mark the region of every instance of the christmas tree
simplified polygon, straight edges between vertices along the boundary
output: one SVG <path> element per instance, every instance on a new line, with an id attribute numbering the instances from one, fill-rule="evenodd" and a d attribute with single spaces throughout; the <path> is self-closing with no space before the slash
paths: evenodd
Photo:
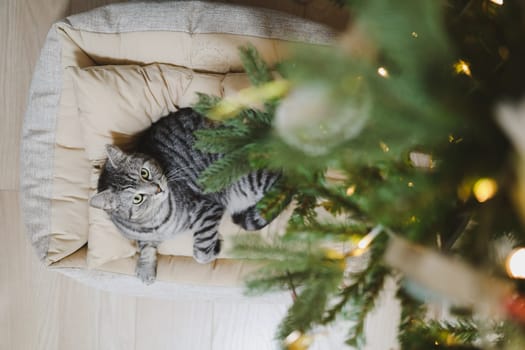
<path id="1" fill-rule="evenodd" d="M 253 86 L 226 100 L 201 94 L 195 108 L 221 125 L 214 129 L 197 132 L 197 147 L 203 151 L 227 154 L 205 171 L 200 180 L 209 192 L 219 190 L 250 170 L 266 168 L 282 172 L 282 178 L 257 206 L 263 215 L 271 219 L 289 205 L 294 207 L 285 234 L 269 241 L 257 235 L 238 236 L 233 253 L 260 261 L 262 268 L 246 282 L 251 293 L 290 289 L 295 299 L 276 334 L 286 349 L 306 349 L 317 327 L 344 319 L 352 321 L 346 343 L 360 349 L 364 343 L 364 323 L 388 277 L 396 280 L 401 309 L 398 339 L 402 349 L 525 349 L 525 299 L 522 295 L 525 264 L 524 250 L 525 196 L 525 101 L 525 12 L 525 3 L 507 0 L 404 1 L 340 0 L 341 11 L 351 11 L 351 24 L 333 46 L 294 46 L 292 56 L 274 67 L 268 67 L 252 47 L 241 48 L 241 56 Z M 429 315 L 426 302 L 436 295 L 450 306 L 448 319 L 435 320 Z"/>

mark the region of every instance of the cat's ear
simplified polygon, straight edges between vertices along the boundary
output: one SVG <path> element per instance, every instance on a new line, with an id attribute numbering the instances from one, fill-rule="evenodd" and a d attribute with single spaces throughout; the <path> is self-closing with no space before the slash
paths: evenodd
<path id="1" fill-rule="evenodd" d="M 110 144 L 106 144 L 105 147 L 106 153 L 111 164 L 114 168 L 118 167 L 118 163 L 119 164 L 125 159 L 126 155 L 121 149 L 114 145 Z"/>
<path id="2" fill-rule="evenodd" d="M 89 205 L 95 208 L 101 209 L 106 211 L 110 211 L 114 209 L 114 202 L 113 193 L 109 190 L 105 190 L 92 196 L 90 200 L 89 201 Z"/>

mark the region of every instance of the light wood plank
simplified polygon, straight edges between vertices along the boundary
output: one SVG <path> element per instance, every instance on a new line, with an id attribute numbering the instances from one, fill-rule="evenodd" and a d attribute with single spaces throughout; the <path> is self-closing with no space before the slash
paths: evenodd
<path id="1" fill-rule="evenodd" d="M 134 347 L 134 329 L 135 319 L 134 314 L 135 298 L 113 295 L 90 288 L 46 268 L 38 261 L 23 231 L 20 221 L 18 195 L 16 191 L 0 191 L 0 231 L 5 240 L 5 246 L 10 248 L 6 255 L 0 256 L 0 265 L 7 266 L 7 277 L 2 276 L 1 285 L 7 286 L 7 322 L 7 346 L 1 349 L 33 350 L 38 349 L 46 350 L 51 349 L 64 350 L 75 349 L 84 350 L 129 349 Z"/>
<path id="2" fill-rule="evenodd" d="M 211 344 L 211 340 L 213 336 L 211 326 L 213 315 L 213 303 L 204 301 L 186 302 L 181 302 L 161 300 L 141 299 L 137 301 L 136 330 L 136 350 L 143 350 L 155 349 L 164 350 L 178 349 L 191 350 L 212 350 Z"/>
<path id="3" fill-rule="evenodd" d="M 69 8 L 69 0 L 48 0 L 42 1 L 20 0 L 1 0 L 0 5 L 0 51 L 2 55 L 0 63 L 0 189 L 14 190 L 18 188 L 19 146 L 21 127 L 27 99 L 27 94 L 35 63 L 51 23 L 65 16 Z"/>
<path id="4" fill-rule="evenodd" d="M 59 349 L 92 350 L 97 349 L 99 329 L 98 328 L 98 310 L 103 292 L 90 288 L 70 279 L 60 276 L 59 281 L 59 288 L 60 302 L 58 306 L 60 316 L 58 321 L 59 325 L 58 339 Z"/>
<path id="5" fill-rule="evenodd" d="M 0 256 L 0 264 L 8 267 L 6 284 L 8 289 L 8 313 L 11 344 L 10 348 L 23 349 L 35 349 L 35 341 L 38 337 L 39 325 L 39 312 L 46 308 L 49 291 L 53 292 L 54 274 L 44 270 L 42 266 L 37 262 L 34 254 L 22 230 L 18 206 L 18 192 L 0 191 L 0 231 L 4 240 L 4 244 L 9 247 L 10 252 L 5 256 Z M 43 344 L 52 346 L 56 345 L 51 332 L 47 332 L 41 340 Z M 51 321 L 48 325 L 52 326 L 56 323 Z M 42 281 L 47 282 L 47 286 L 42 285 Z M 53 319 L 55 315 L 48 315 Z M 27 336 L 28 332 L 34 336 Z"/>
<path id="6" fill-rule="evenodd" d="M 218 303 L 214 305 L 212 332 L 213 336 L 211 349 L 221 349 L 241 350 L 245 349 L 256 350 L 270 350 L 279 348 L 278 344 L 274 339 L 277 331 L 277 327 L 286 313 L 288 306 L 284 304 L 258 304 L 244 303 L 240 304 L 226 303 Z"/>
<path id="7" fill-rule="evenodd" d="M 380 349 L 389 350 L 399 349 L 397 338 L 397 333 L 401 308 L 399 301 L 395 297 L 397 291 L 397 287 L 394 278 L 390 277 L 385 280 L 384 288 L 381 292 L 372 311 L 368 316 L 365 325 L 365 331 L 367 342 L 365 349 L 370 350 Z"/>
<path id="8" fill-rule="evenodd" d="M 137 301 L 136 330 L 136 349 L 157 349 L 161 350 L 174 349 L 178 348 L 176 340 L 177 333 L 174 329 L 175 310 L 174 303 L 170 301 L 148 299 L 144 298 Z"/>
<path id="9" fill-rule="evenodd" d="M 97 312 L 97 321 L 96 325 L 97 331 L 97 345 L 96 349 L 105 350 L 121 350 L 134 349 L 136 342 L 135 336 L 136 332 L 136 298 L 121 295 L 102 292 L 98 303 Z M 149 349 L 155 349 L 154 346 Z"/>
<path id="10" fill-rule="evenodd" d="M 0 349 L 11 349 L 12 340 L 11 339 L 11 326 L 9 314 L 9 306 L 10 302 L 9 293 L 9 268 L 7 261 L 11 254 L 10 253 L 11 249 L 4 239 L 4 243 L 0 245 Z M 6 234 L 5 230 L 9 224 L 7 222 L 2 224 L 3 220 L 9 220 L 5 217 L 7 213 L 4 214 L 4 210 L 0 207 L 0 226 L 0 237 L 6 238 Z"/>

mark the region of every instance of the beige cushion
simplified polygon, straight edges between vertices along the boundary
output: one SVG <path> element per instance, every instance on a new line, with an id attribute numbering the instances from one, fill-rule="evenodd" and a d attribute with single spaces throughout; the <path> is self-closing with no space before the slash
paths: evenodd
<path id="1" fill-rule="evenodd" d="M 112 137 L 129 134 L 146 127 L 161 116 L 175 110 L 175 105 L 188 106 L 195 98 L 195 90 L 219 95 L 231 93 L 248 84 L 246 76 L 238 73 L 225 73 L 229 71 L 240 71 L 242 67 L 238 53 L 238 46 L 252 43 L 269 63 L 277 62 L 285 53 L 285 41 L 221 33 L 209 34 L 152 31 L 117 33 L 98 33 L 76 29 L 65 23 L 58 23 L 56 27 L 62 48 L 61 66 L 64 71 L 61 95 L 57 118 L 51 201 L 51 230 L 46 258 L 47 263 L 54 263 L 71 254 L 86 244 L 91 232 L 93 237 L 104 235 L 105 231 L 94 229 L 108 224 L 107 220 L 95 214 L 90 218 L 87 200 L 94 187 L 98 175 L 91 162 L 103 158 L 102 145 L 113 141 Z M 109 243 L 95 239 L 89 240 L 90 253 L 89 266 L 99 266 L 110 260 L 131 257 L 135 254 L 134 246 L 118 234 L 110 234 L 105 236 Z M 179 254 L 176 244 L 166 244 L 168 248 L 162 247 L 161 252 L 168 254 Z M 152 64 L 143 70 L 137 66 L 160 61 L 168 64 Z M 100 118 L 106 123 L 102 129 L 95 126 Z M 103 114 L 84 106 L 101 107 Z M 210 73 L 194 73 L 190 68 Z M 79 76 L 89 76 L 83 84 L 77 82 L 85 80 Z M 87 230 L 91 222 L 95 228 Z M 136 88 L 127 91 L 125 86 Z M 83 97 L 77 102 L 77 95 Z"/>
<path id="2" fill-rule="evenodd" d="M 145 66 L 103 66 L 83 68 L 71 68 L 67 71 L 73 79 L 86 152 L 92 164 L 91 189 L 95 193 L 99 172 L 95 166 L 100 165 L 105 159 L 104 144 L 116 143 L 147 128 L 161 117 L 177 110 L 177 106 L 189 106 L 196 101 L 198 91 L 218 96 L 235 93 L 239 89 L 250 85 L 245 73 L 219 74 L 196 73 L 188 69 L 162 64 L 153 64 Z M 131 257 L 136 253 L 135 243 L 124 238 L 110 221 L 106 213 L 96 208 L 89 208 L 88 266 L 97 267 L 113 260 Z M 192 234 L 188 232 L 161 244 L 158 252 L 165 255 L 192 256 Z M 244 233 L 242 229 L 232 223 L 227 213 L 223 218 L 219 230 L 224 239 L 224 248 L 219 257 L 229 258 L 228 251 L 232 235 Z M 282 229 L 287 220 L 283 215 L 262 231 L 267 235 L 276 234 Z"/>
<path id="3" fill-rule="evenodd" d="M 96 222 L 96 216 L 90 219 L 87 201 L 98 175 L 93 166 L 98 148 L 89 146 L 86 151 L 85 137 L 107 139 L 107 134 L 92 136 L 97 130 L 81 124 L 73 78 L 81 68 L 112 65 L 143 66 L 155 63 L 165 63 L 182 75 L 190 71 L 194 85 L 201 75 L 210 83 L 218 73 L 225 79 L 221 82 L 224 95 L 246 85 L 245 77 L 230 78 L 231 73 L 243 71 L 238 54 L 238 46 L 252 43 L 270 64 L 279 60 L 286 54 L 284 48 L 290 40 L 324 43 L 330 42 L 335 33 L 325 27 L 270 11 L 237 7 L 215 3 L 180 1 L 117 4 L 74 16 L 54 24 L 48 35 L 35 71 L 24 126 L 24 139 L 22 151 L 23 171 L 21 181 L 25 219 L 29 236 L 39 256 L 47 263 L 65 270 L 77 270 L 82 274 L 87 266 L 87 242 L 92 253 L 101 250 L 99 257 L 94 253 L 93 265 L 99 270 L 112 272 L 111 279 L 120 279 L 120 274 L 133 275 L 136 257 L 133 247 L 119 235 L 106 235 L 103 240 L 88 240 L 90 222 Z M 162 254 L 159 259 L 159 280 L 182 282 L 197 286 L 203 285 L 238 286 L 243 276 L 253 271 L 254 264 L 246 260 L 219 259 L 212 264 L 202 265 L 196 263 L 189 257 Z M 173 107 L 172 100 L 184 104 L 184 94 L 161 91 L 156 96 L 162 99 L 166 111 Z M 290 12 L 304 15 L 317 9 L 309 4 L 299 6 L 293 5 Z M 167 244 L 161 252 L 167 254 L 178 253 L 179 244 Z M 99 225 L 108 224 L 107 219 L 101 215 Z M 236 21 L 216 21 L 230 16 Z M 154 290 L 156 286 L 149 286 L 148 291 Z M 202 72 L 194 75 L 190 70 Z M 95 99 L 97 105 L 103 99 Z M 332 20 L 338 16 L 329 16 Z"/>

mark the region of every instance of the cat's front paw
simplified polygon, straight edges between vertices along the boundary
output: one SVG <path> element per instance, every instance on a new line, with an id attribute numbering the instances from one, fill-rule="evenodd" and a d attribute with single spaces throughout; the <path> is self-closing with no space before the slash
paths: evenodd
<path id="1" fill-rule="evenodd" d="M 209 252 L 206 252 L 206 250 L 200 249 L 194 246 L 193 251 L 193 256 L 194 258 L 198 263 L 205 264 L 215 261 L 221 250 L 221 239 L 217 239 L 214 244 L 213 248 L 211 248 Z"/>
<path id="2" fill-rule="evenodd" d="M 143 265 L 137 265 L 136 271 L 136 275 L 141 281 L 147 285 L 151 285 L 156 279 L 156 266 L 154 265 L 149 264 L 145 264 Z"/>

